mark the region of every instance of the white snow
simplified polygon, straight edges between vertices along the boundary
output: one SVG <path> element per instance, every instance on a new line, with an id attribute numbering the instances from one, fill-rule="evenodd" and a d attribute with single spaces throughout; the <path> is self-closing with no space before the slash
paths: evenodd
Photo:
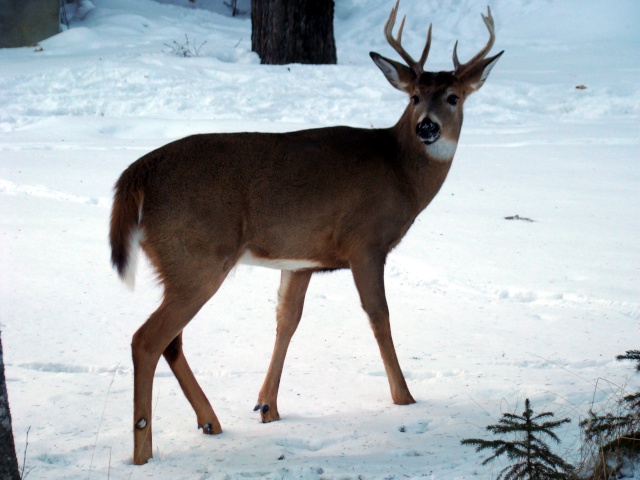
<path id="1" fill-rule="evenodd" d="M 241 265 L 184 331 L 185 353 L 223 426 L 223 435 L 210 437 L 197 430 L 195 416 L 163 359 L 159 364 L 154 387 L 154 460 L 142 467 L 132 466 L 132 390 L 131 335 L 157 306 L 161 294 L 147 261 L 141 261 L 136 292 L 127 291 L 110 266 L 107 233 L 113 184 L 126 166 L 145 153 L 172 140 L 195 132 L 282 131 L 339 124 L 383 128 L 396 122 L 409 99 L 389 85 L 367 54 L 371 50 L 397 60 L 381 33 L 393 0 L 335 0 L 338 66 L 262 66 L 250 47 L 250 18 L 231 18 L 221 0 L 81 0 L 68 30 L 33 47 L 0 50 L 0 318 L 16 445 L 21 463 L 28 429 L 27 469 L 33 479 L 229 479 L 252 478 L 285 479 L 450 479 L 493 478 L 504 464 L 479 466 L 484 456 L 458 444 L 462 438 L 477 437 L 505 411 L 521 411 L 526 397 L 536 409 L 575 419 L 561 431 L 561 452 L 570 460 L 578 460 L 578 420 L 596 402 L 608 402 L 621 386 L 638 389 L 639 377 L 613 356 L 639 347 L 640 335 L 640 83 L 640 3 L 635 0 L 489 0 L 498 35 L 494 51 L 506 50 L 483 87 L 465 103 L 465 123 L 449 179 L 387 262 L 386 282 L 396 349 L 417 405 L 393 406 L 378 349 L 348 272 L 313 276 L 302 322 L 289 350 L 279 397 L 280 422 L 262 425 L 253 409 L 273 348 L 279 271 Z M 484 45 L 488 36 L 480 15 L 486 6 L 473 0 L 405 2 L 399 10 L 407 15 L 403 44 L 418 56 L 430 21 L 434 23 L 433 42 L 427 69 L 450 69 L 454 40 L 462 63 Z M 170 52 L 173 42 L 185 43 L 185 34 L 201 55 L 184 59 Z M 535 222 L 504 219 L 517 214 Z"/>

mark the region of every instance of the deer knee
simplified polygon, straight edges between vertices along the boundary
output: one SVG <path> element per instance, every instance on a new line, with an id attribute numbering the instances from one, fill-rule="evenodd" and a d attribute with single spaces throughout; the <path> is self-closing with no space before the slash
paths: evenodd
<path id="1" fill-rule="evenodd" d="M 370 301 L 368 302 L 363 302 L 362 307 L 365 312 L 368 316 L 372 325 L 377 324 L 381 324 L 387 322 L 389 317 L 389 312 L 388 307 L 385 301 Z"/>
<path id="2" fill-rule="evenodd" d="M 302 315 L 302 308 L 286 300 L 281 300 L 277 307 L 276 311 L 277 331 L 280 332 L 295 331 Z"/>
<path id="3" fill-rule="evenodd" d="M 363 308 L 368 315 L 370 324 L 376 338 L 384 337 L 390 334 L 389 312 L 386 303 L 373 306 L 370 305 L 366 307 L 363 304 Z"/>

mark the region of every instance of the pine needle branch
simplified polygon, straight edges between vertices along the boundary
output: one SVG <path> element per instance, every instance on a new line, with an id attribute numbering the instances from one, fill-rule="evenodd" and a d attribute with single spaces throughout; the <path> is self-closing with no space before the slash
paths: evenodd
<path id="1" fill-rule="evenodd" d="M 503 469 L 498 476 L 498 480 L 519 480 L 552 479 L 567 480 L 574 467 L 552 452 L 540 434 L 553 439 L 556 443 L 560 443 L 560 438 L 552 431 L 562 425 L 570 422 L 570 419 L 552 420 L 539 423 L 540 420 L 553 418 L 554 414 L 550 412 L 535 414 L 528 399 L 526 399 L 524 412 L 520 415 L 505 412 L 497 425 L 490 425 L 485 428 L 495 435 L 510 436 L 513 440 L 495 439 L 482 439 L 474 438 L 462 440 L 460 444 L 474 446 L 476 451 L 491 450 L 494 454 L 483 460 L 482 466 L 505 454 L 512 463 Z"/>

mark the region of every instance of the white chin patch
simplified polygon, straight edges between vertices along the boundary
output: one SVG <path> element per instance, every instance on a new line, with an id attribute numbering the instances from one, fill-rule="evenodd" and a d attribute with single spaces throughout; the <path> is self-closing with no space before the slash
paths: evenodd
<path id="1" fill-rule="evenodd" d="M 430 157 L 436 160 L 443 161 L 451 160 L 455 153 L 457 146 L 457 142 L 452 141 L 445 138 L 441 138 L 433 143 L 425 146 L 426 151 Z"/>

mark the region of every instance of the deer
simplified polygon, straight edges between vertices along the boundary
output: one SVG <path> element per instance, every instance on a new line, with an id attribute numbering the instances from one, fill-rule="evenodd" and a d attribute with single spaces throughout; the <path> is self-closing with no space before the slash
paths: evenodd
<path id="1" fill-rule="evenodd" d="M 415 404 L 402 372 L 393 342 L 384 281 L 385 259 L 441 188 L 451 166 L 460 135 L 466 98 L 481 87 L 502 53 L 487 58 L 495 40 L 494 21 L 490 10 L 482 17 L 490 35 L 487 43 L 468 63 L 459 62 L 456 43 L 453 50 L 453 71 L 424 71 L 431 44 L 431 24 L 420 60 L 414 60 L 402 46 L 403 19 L 395 37 L 393 33 L 399 6 L 398 0 L 383 28 L 387 42 L 402 57 L 404 64 L 371 52 L 371 58 L 392 86 L 409 96 L 409 103 L 397 123 L 390 128 L 368 129 L 338 126 L 279 133 L 228 133 L 196 134 L 170 143 L 145 155 L 126 168 L 115 184 L 110 223 L 111 262 L 122 280 L 133 289 L 139 249 L 147 256 L 164 291 L 161 304 L 131 338 L 134 379 L 133 429 L 134 437 L 133 464 L 143 464 L 152 458 L 152 391 L 154 374 L 161 355 L 165 358 L 196 415 L 198 428 L 210 435 L 222 433 L 219 420 L 183 354 L 182 331 L 239 263 L 281 269 L 276 312 L 276 336 L 273 352 L 255 409 L 264 424 L 280 419 L 277 400 L 287 349 L 301 319 L 306 291 L 314 273 L 350 268 L 361 303 L 377 342 L 394 404 Z"/>

